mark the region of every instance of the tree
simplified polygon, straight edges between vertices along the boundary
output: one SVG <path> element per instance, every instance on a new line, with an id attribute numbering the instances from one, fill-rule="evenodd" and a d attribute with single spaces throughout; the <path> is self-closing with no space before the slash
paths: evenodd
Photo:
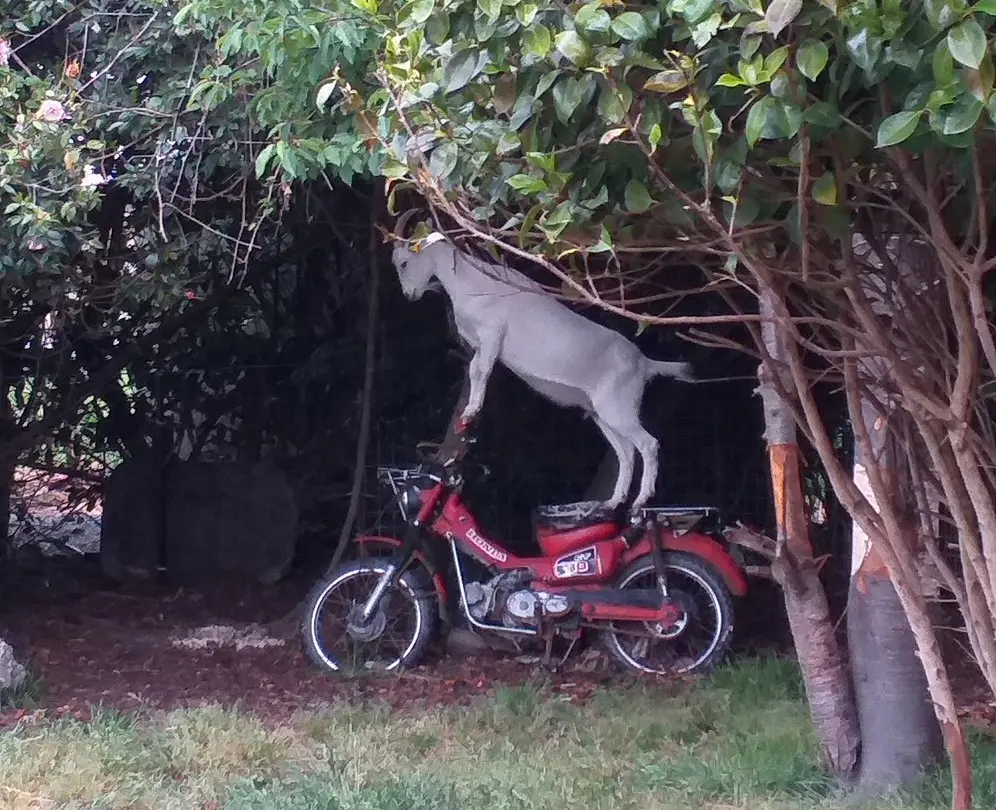
<path id="1" fill-rule="evenodd" d="M 136 429 L 149 415 L 147 393 L 135 377 L 147 355 L 163 354 L 225 302 L 238 297 L 238 284 L 285 251 L 272 214 L 279 213 L 274 185 L 254 181 L 254 122 L 238 98 L 214 99 L 212 115 L 199 105 L 192 77 L 213 63 L 213 39 L 196 34 L 177 36 L 171 20 L 172 6 L 159 0 L 33 0 L 26 2 L 0 1 L 0 232 L 5 247 L 0 259 L 0 392 L 5 406 L 0 410 L 0 491 L 5 491 L 15 462 L 28 458 L 53 464 L 53 453 L 73 453 L 83 433 L 90 445 L 125 453 L 148 439 Z"/>
<path id="2" fill-rule="evenodd" d="M 349 97 L 382 122 L 387 174 L 408 179 L 452 222 L 509 253 L 534 260 L 580 297 L 621 311 L 633 309 L 597 291 L 589 279 L 602 273 L 623 278 L 651 251 L 672 251 L 702 267 L 708 281 L 767 291 L 772 319 L 789 343 L 785 358 L 770 358 L 791 383 L 782 390 L 829 470 L 835 489 L 879 556 L 910 624 L 957 774 L 956 803 L 971 802 L 965 745 L 922 593 L 905 518 L 909 510 L 879 463 L 868 464 L 875 500 L 870 501 L 841 469 L 810 391 L 812 372 L 843 375 L 858 440 L 865 460 L 875 457 L 860 405 L 869 382 L 855 373 L 859 357 L 889 355 L 885 386 L 900 385 L 922 449 L 909 460 L 919 475 L 936 475 L 954 510 L 968 562 L 961 575 L 984 584 L 992 498 L 971 453 L 986 453 L 989 418 L 979 377 L 978 352 L 996 357 L 985 307 L 991 182 L 982 166 L 993 132 L 987 109 L 993 82 L 987 4 L 942 3 L 911 7 L 897 2 L 827 3 L 676 2 L 640 11 L 598 2 L 570 5 L 451 3 L 439 6 L 424 0 L 406 4 L 388 22 L 378 76 L 384 88 L 364 99 Z M 931 271 L 942 284 L 954 327 L 938 334 L 957 341 L 956 355 L 938 337 L 930 348 L 955 373 L 946 381 L 914 374 L 890 346 L 896 315 L 872 312 L 859 280 L 891 275 L 853 256 L 854 233 L 874 244 L 912 237 L 935 247 Z M 989 640 L 973 630 L 977 653 L 985 668 Z M 872 397 L 882 419 L 893 410 Z M 751 328 L 756 345 L 765 345 L 760 329 Z M 633 318 L 666 324 L 635 310 Z M 380 6 L 382 21 L 396 10 Z"/>
<path id="3" fill-rule="evenodd" d="M 953 0 L 920 4 L 865 0 L 841 6 L 831 0 L 674 0 L 638 10 L 617 2 L 550 3 L 412 0 L 397 4 L 372 0 L 321 10 L 304 0 L 287 0 L 269 15 L 283 15 L 283 33 L 299 39 L 314 15 L 352 26 L 359 14 L 379 45 L 353 53 L 350 76 L 331 67 L 312 98 L 297 88 L 286 123 L 298 116 L 316 141 L 291 143 L 278 170 L 296 178 L 346 119 L 353 149 L 370 149 L 370 168 L 421 192 L 452 231 L 547 272 L 560 290 L 645 324 L 676 324 L 626 296 L 627 281 L 646 273 L 648 256 L 697 265 L 711 288 L 722 292 L 767 366 L 768 379 L 825 465 L 833 489 L 871 545 L 858 574 L 890 581 L 914 639 L 956 773 L 955 805 L 966 808 L 971 795 L 967 753 L 920 582 L 925 554 L 961 604 L 972 649 L 991 686 L 995 686 L 996 524 L 992 423 L 985 387 L 996 369 L 996 350 L 988 307 L 991 258 L 993 66 L 989 43 L 994 5 Z M 812 391 L 814 380 L 842 385 L 869 483 L 864 490 L 841 463 Z M 259 54 L 271 80 L 280 84 L 303 69 L 275 45 L 247 46 L 243 34 L 227 34 L 238 64 Z M 927 492 L 938 493 L 958 532 L 958 560 L 943 556 Z M 890 245 L 917 244 L 930 255 L 912 274 L 898 272 Z M 895 465 L 875 450 L 880 422 L 902 438 L 903 456 Z M 785 349 L 781 357 L 767 351 L 762 323 L 775 327 Z M 882 313 L 871 305 L 877 295 L 905 305 Z M 874 260 L 855 254 L 856 235 L 873 247 Z M 743 289 L 766 300 L 763 319 Z M 314 110 L 334 105 L 324 129 Z M 231 3 L 200 1 L 194 9 L 219 9 Z M 321 50 L 316 38 L 303 64 Z"/>

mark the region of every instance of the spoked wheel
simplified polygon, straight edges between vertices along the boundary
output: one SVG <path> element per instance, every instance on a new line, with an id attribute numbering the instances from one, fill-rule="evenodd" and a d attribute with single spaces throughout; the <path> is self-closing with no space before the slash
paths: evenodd
<path id="1" fill-rule="evenodd" d="M 407 571 L 399 578 L 397 587 L 385 593 L 370 619 L 363 620 L 362 608 L 391 562 L 384 558 L 371 558 L 345 564 L 315 586 L 308 598 L 301 632 L 309 658 L 326 671 L 344 674 L 390 672 L 414 666 L 422 659 L 433 640 L 437 629 L 437 606 L 414 570 Z"/>
<path id="2" fill-rule="evenodd" d="M 733 628 L 734 611 L 730 594 L 724 582 L 713 569 L 694 556 L 678 552 L 668 552 L 663 555 L 667 578 L 668 596 L 682 611 L 681 619 L 668 627 L 642 622 L 614 622 L 603 633 L 605 644 L 611 656 L 628 669 L 655 674 L 684 674 L 708 672 L 722 660 L 728 649 Z M 657 574 L 651 558 L 636 560 L 621 576 L 617 585 L 621 589 L 657 589 Z"/>

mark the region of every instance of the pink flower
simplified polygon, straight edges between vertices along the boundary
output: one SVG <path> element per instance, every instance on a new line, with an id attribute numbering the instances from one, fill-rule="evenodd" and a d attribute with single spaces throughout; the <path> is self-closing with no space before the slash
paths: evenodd
<path id="1" fill-rule="evenodd" d="M 66 112 L 64 106 L 58 101 L 51 99 L 43 101 L 36 114 L 37 117 L 49 122 L 55 123 L 63 120 L 66 116 Z"/>
<path id="2" fill-rule="evenodd" d="M 12 51 L 8 41 L 4 39 L 0 39 L 0 66 L 4 67 L 9 65 L 10 56 Z"/>

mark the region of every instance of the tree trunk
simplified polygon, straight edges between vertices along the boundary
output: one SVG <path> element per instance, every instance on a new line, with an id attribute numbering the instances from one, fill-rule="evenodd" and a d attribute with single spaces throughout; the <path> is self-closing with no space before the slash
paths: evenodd
<path id="1" fill-rule="evenodd" d="M 759 369 L 759 392 L 763 400 L 766 440 L 768 445 L 777 527 L 777 550 L 771 573 L 782 587 L 791 631 L 802 672 L 811 715 L 815 724 L 826 764 L 840 778 L 849 778 L 857 766 L 860 737 L 857 716 L 847 664 L 836 637 L 826 596 L 813 556 L 800 476 L 800 456 L 794 415 L 779 391 L 790 390 L 790 384 L 777 385 L 777 375 L 784 375 L 787 352 L 783 330 L 775 320 L 775 291 L 766 288 L 761 294 L 762 337 L 768 356 Z"/>
<path id="2" fill-rule="evenodd" d="M 331 574 L 339 564 L 350 543 L 357 520 L 363 488 L 366 479 L 368 447 L 370 437 L 376 354 L 376 338 L 379 315 L 379 278 L 382 253 L 378 227 L 383 216 L 384 185 L 378 182 L 372 196 L 368 248 L 369 252 L 368 261 L 369 276 L 367 320 L 365 334 L 365 354 L 364 375 L 360 398 L 360 417 L 354 465 L 353 480 L 346 514 L 332 558 L 327 566 L 326 573 Z"/>
<path id="3" fill-rule="evenodd" d="M 870 797 L 881 795 L 897 788 L 909 786 L 921 779 L 925 771 L 939 763 L 943 755 L 943 740 L 930 697 L 924 668 L 917 655 L 915 638 L 884 561 L 856 521 L 852 527 L 852 570 L 848 604 L 847 627 L 862 743 L 861 765 L 858 786 L 859 794 Z M 854 441 L 854 481 L 871 505 L 879 511 L 864 465 L 873 463 L 884 480 L 895 481 L 887 431 L 873 428 L 868 432 L 875 445 L 871 448 L 874 458 L 866 458 L 860 441 Z M 866 394 L 861 403 L 864 425 L 881 425 L 881 416 Z"/>

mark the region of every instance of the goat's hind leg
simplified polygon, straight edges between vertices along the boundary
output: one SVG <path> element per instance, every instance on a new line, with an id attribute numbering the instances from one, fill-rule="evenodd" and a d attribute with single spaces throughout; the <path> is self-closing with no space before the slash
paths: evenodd
<path id="1" fill-rule="evenodd" d="M 640 490 L 632 505 L 634 511 L 643 507 L 655 493 L 658 474 L 659 452 L 659 442 L 641 426 L 634 440 L 635 446 L 641 456 L 642 464 L 642 473 Z"/>
<path id="2" fill-rule="evenodd" d="M 617 456 L 618 468 L 617 478 L 612 495 L 605 503 L 606 508 L 616 509 L 627 497 L 633 474 L 635 458 L 635 447 L 597 416 L 592 414 L 592 418 L 603 434 Z"/>

